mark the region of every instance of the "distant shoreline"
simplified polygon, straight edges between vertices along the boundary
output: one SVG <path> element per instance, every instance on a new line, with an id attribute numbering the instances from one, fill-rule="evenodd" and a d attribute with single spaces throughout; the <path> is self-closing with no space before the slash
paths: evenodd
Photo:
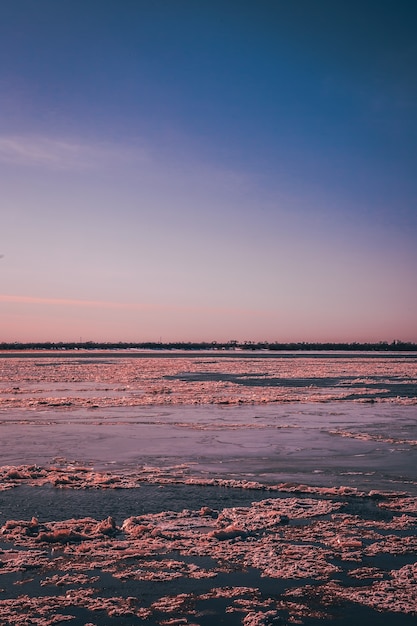
<path id="1" fill-rule="evenodd" d="M 210 352 L 215 354 L 240 352 L 251 353 L 260 352 L 264 353 L 307 352 L 375 352 L 379 353 L 406 352 L 417 352 L 417 344 L 412 342 L 404 342 L 400 341 L 371 343 L 313 343 L 299 342 L 295 343 L 259 342 L 240 342 L 236 341 L 222 342 L 110 342 L 98 342 L 89 341 L 85 342 L 0 342 L 0 352 L 57 351 L 95 351 L 132 353 L 136 351 L 157 353 L 158 352 Z"/>

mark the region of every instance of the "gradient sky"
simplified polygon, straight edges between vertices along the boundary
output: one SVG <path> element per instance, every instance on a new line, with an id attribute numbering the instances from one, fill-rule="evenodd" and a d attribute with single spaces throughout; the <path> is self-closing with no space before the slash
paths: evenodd
<path id="1" fill-rule="evenodd" d="M 0 341 L 173 341 L 177 340 L 362 341 L 417 340 L 417 3 L 413 0 L 256 0 L 2 0 L 0 8 L 0 255 Z"/>

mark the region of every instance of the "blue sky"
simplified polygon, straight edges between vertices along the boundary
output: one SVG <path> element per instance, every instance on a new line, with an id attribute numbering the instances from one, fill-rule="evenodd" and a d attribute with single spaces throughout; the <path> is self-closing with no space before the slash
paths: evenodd
<path id="1" fill-rule="evenodd" d="M 372 341 L 400 339 L 417 341 L 417 212 L 416 208 L 417 46 L 414 29 L 417 7 L 414 2 L 396 1 L 198 2 L 194 1 L 14 0 L 0 5 L 0 206 L 2 226 L 0 233 L 0 340 L 217 340 Z"/>

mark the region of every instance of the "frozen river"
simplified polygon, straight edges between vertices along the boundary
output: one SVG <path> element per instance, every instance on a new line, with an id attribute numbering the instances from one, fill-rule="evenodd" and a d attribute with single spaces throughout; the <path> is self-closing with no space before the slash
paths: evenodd
<path id="1" fill-rule="evenodd" d="M 297 623 L 312 626 L 329 623 L 412 626 L 417 615 L 415 589 L 417 582 L 417 354 L 121 353 L 0 353 L 0 606 L 1 623 L 10 626 L 29 623 L 40 626 L 69 623 L 75 626 L 196 625 L 256 626 Z"/>
<path id="2" fill-rule="evenodd" d="M 292 481 L 320 485 L 354 485 L 363 488 L 406 488 L 414 493 L 417 479 L 417 356 L 407 354 L 305 354 L 235 353 L 212 356 L 208 353 L 188 355 L 167 353 L 152 355 L 137 352 L 134 356 L 87 353 L 57 354 L 0 357 L 0 456 L 2 464 L 36 463 L 47 464 L 58 458 L 95 467 L 187 464 L 192 472 L 226 476 L 256 477 L 265 481 Z"/>

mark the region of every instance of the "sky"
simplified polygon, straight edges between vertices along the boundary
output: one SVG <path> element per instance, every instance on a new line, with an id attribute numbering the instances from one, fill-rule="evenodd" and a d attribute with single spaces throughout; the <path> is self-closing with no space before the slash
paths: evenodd
<path id="1" fill-rule="evenodd" d="M 385 341 L 417 341 L 417 40 L 415 33 L 417 2 L 409 0 L 106 0 L 2 0 L 0 8 L 0 342 L 5 341 Z"/>

